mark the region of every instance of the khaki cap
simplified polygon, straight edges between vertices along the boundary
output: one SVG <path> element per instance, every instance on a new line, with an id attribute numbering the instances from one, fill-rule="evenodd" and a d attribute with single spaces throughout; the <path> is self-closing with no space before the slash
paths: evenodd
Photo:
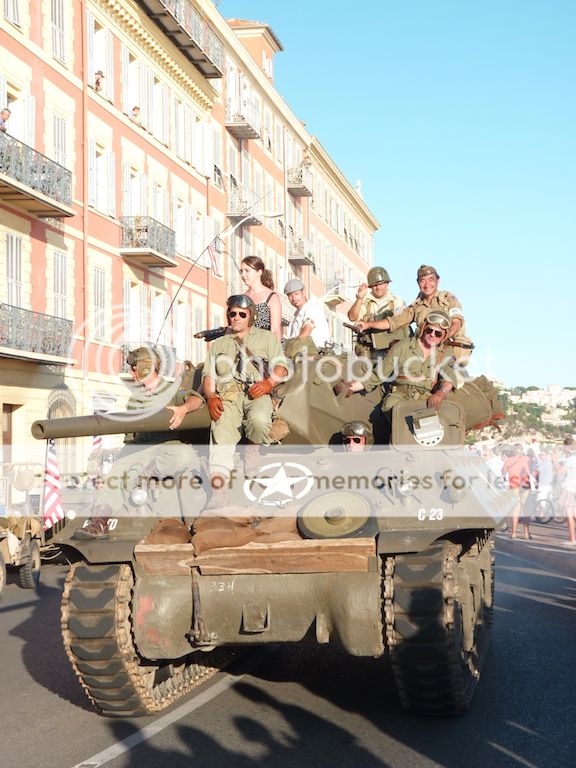
<path id="1" fill-rule="evenodd" d="M 434 267 L 429 265 L 421 265 L 417 273 L 417 278 L 418 280 L 423 277 L 430 275 L 434 275 L 438 279 L 440 277 Z"/>

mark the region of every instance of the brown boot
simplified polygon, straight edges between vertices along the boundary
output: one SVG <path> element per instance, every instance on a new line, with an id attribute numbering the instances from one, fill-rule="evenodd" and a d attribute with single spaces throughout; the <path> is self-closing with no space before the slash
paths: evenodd
<path id="1" fill-rule="evenodd" d="M 228 482 L 228 478 L 222 475 L 213 475 L 211 478 L 211 482 L 212 494 L 204 508 L 208 510 L 221 508 L 229 505 Z"/>
<path id="2" fill-rule="evenodd" d="M 80 540 L 105 539 L 109 537 L 108 521 L 109 517 L 93 517 L 84 526 L 75 531 L 72 537 L 73 539 Z"/>

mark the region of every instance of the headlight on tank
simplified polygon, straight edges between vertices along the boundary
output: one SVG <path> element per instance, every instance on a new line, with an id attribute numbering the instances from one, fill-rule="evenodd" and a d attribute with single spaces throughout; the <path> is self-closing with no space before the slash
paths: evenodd
<path id="1" fill-rule="evenodd" d="M 130 502 L 135 506 L 142 506 L 148 502 L 148 494 L 147 489 L 141 486 L 138 486 L 131 491 L 130 498 Z"/>
<path id="2" fill-rule="evenodd" d="M 306 538 L 318 539 L 335 538 L 370 537 L 375 536 L 378 531 L 378 527 L 371 502 L 355 493 L 344 491 L 340 492 L 330 492 L 314 498 L 303 507 L 298 513 L 297 523 L 300 533 Z"/>

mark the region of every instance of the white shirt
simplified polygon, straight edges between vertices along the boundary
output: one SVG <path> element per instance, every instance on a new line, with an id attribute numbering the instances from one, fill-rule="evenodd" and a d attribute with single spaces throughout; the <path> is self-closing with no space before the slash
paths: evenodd
<path id="1" fill-rule="evenodd" d="M 303 326 L 310 320 L 314 321 L 314 326 L 311 333 L 312 338 L 317 347 L 322 347 L 329 341 L 330 335 L 324 308 L 319 302 L 312 300 L 308 300 L 300 309 L 296 310 L 288 329 L 287 338 L 294 338 L 298 337 Z"/>
<path id="2" fill-rule="evenodd" d="M 572 453 L 563 461 L 566 472 L 564 484 L 564 488 L 567 492 L 576 493 L 576 453 Z"/>

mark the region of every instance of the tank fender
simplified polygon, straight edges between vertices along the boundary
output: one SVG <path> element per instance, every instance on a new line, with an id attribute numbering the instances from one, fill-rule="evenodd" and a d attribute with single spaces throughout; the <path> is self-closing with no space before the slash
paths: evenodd
<path id="1" fill-rule="evenodd" d="M 190 653 L 192 649 L 187 636 L 190 632 L 192 620 L 192 594 L 191 575 L 145 575 L 137 571 L 136 575 L 133 599 L 133 628 L 135 645 L 142 656 L 150 660 L 165 659 L 178 659 Z"/>

